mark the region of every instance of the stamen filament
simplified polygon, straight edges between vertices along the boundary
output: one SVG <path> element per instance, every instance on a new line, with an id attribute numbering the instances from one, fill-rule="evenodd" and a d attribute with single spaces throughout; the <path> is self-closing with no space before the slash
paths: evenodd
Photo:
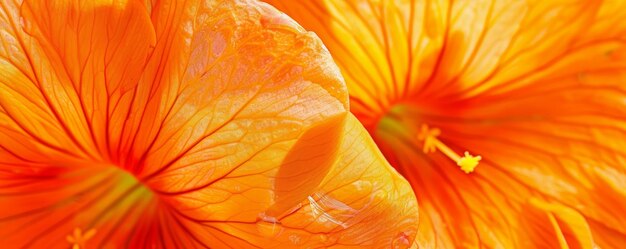
<path id="1" fill-rule="evenodd" d="M 419 140 L 424 142 L 423 150 L 425 154 L 426 153 L 434 152 L 438 150 L 455 162 L 461 169 L 463 171 L 468 174 L 474 171 L 482 157 L 480 156 L 472 156 L 466 151 L 463 156 L 459 155 L 446 145 L 437 138 L 441 132 L 439 129 L 435 128 L 431 129 L 424 123 L 421 128 L 421 131 L 417 138 Z"/>

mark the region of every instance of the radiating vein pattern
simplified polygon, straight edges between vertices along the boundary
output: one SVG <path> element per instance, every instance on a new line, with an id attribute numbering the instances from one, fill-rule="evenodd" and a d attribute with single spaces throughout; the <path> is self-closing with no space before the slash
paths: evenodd
<path id="1" fill-rule="evenodd" d="M 138 1 L 134 0 L 64 1 L 20 0 L 0 0 L 0 242 L 14 248 L 114 247 L 197 248 L 318 247 L 378 245 L 384 247 L 395 243 L 398 233 L 411 240 L 416 236 L 417 204 L 410 186 L 384 159 L 365 130 L 348 111 L 348 95 L 342 76 L 319 39 L 269 5 L 251 0 Z M 373 223 L 388 224 L 372 230 Z"/>
<path id="2" fill-rule="evenodd" d="M 625 3 L 621 1 L 558 0 L 552 1 L 518 0 L 505 1 L 423 0 L 325 0 L 293 1 L 265 0 L 320 36 L 343 73 L 350 93 L 351 111 L 368 130 L 390 163 L 410 181 L 420 204 L 419 245 L 424 248 L 518 248 L 619 248 L 621 243 L 626 243 L 625 194 L 626 101 L 626 46 Z M 438 132 L 421 137 L 422 126 Z M 475 166 L 475 155 L 480 155 L 480 162 Z M 464 162 L 460 156 L 469 155 Z"/>

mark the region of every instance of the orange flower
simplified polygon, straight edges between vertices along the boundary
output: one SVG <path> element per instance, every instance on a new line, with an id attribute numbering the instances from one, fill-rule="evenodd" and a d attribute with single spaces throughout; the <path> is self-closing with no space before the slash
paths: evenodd
<path id="1" fill-rule="evenodd" d="M 416 237 L 417 205 L 410 185 L 385 161 L 366 131 L 348 111 L 348 95 L 339 71 L 318 39 L 268 5 L 251 0 L 139 1 L 100 0 L 94 1 L 0 0 L 0 243 L 2 248 L 191 248 L 306 247 L 355 246 L 406 247 Z"/>
<path id="2" fill-rule="evenodd" d="M 420 203 L 419 245 L 425 248 L 555 248 L 590 248 L 597 245 L 603 248 L 620 248 L 626 245 L 626 24 L 626 1 L 538 0 L 501 1 L 333 0 L 286 1 L 268 1 L 320 36 L 343 72 L 350 92 L 351 110 L 370 132 L 388 160 L 411 182 Z"/>

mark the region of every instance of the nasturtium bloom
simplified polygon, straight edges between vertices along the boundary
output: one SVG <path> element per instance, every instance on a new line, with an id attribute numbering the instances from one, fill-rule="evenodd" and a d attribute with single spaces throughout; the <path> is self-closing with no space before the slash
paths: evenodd
<path id="1" fill-rule="evenodd" d="M 269 5 L 252 0 L 192 0 L 188 1 L 80 0 L 0 0 L 0 248 L 142 248 L 359 247 L 408 247 L 415 239 L 417 227 L 417 202 L 410 186 L 385 160 L 366 130 L 348 110 L 348 94 L 339 70 L 318 38 Z"/>
<path id="2" fill-rule="evenodd" d="M 328 48 L 344 75 L 350 94 L 351 110 L 370 132 L 388 160 L 411 182 L 420 204 L 418 243 L 422 248 L 593 248 L 622 248 L 626 243 L 626 34 L 626 1 L 568 0 L 454 1 L 440 0 L 326 0 L 290 1 L 270 0 L 271 4 L 285 12 L 305 27 L 316 32 Z"/>

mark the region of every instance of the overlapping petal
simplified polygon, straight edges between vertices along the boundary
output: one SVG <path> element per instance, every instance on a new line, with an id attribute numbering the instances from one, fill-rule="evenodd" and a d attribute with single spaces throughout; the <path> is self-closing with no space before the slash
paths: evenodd
<path id="1" fill-rule="evenodd" d="M 368 129 L 387 158 L 413 185 L 421 206 L 420 240 L 424 247 L 515 247 L 525 243 L 528 238 L 524 233 L 527 222 L 519 217 L 526 215 L 531 198 L 546 199 L 582 215 L 593 236 L 593 242 L 603 248 L 618 248 L 626 236 L 624 183 L 626 178 L 625 160 L 626 122 L 626 70 L 626 27 L 622 21 L 625 15 L 623 1 L 486 1 L 321 0 L 317 1 L 268 1 L 320 35 L 344 73 L 351 95 L 351 110 Z M 416 139 L 423 124 L 441 129 L 439 139 L 459 154 L 466 150 L 481 155 L 483 160 L 474 173 L 467 175 L 457 169 L 456 163 L 440 153 L 423 154 L 423 142 Z M 551 242 L 558 242 L 558 236 L 552 236 Z M 538 226 L 550 224 L 538 220 Z M 554 211 L 538 209 L 547 214 Z"/>
<path id="2" fill-rule="evenodd" d="M 526 239 L 521 241 L 523 247 L 534 248 L 596 248 L 588 224 L 582 215 L 574 210 L 559 204 L 549 203 L 536 199 L 530 199 L 529 203 L 524 207 L 525 213 L 521 223 L 526 227 L 524 235 Z"/>
<path id="3" fill-rule="evenodd" d="M 0 4 L 0 213 L 0 242 L 16 247 L 67 247 L 79 240 L 68 235 L 93 234 L 82 239 L 88 247 L 213 247 L 390 246 L 409 247 L 416 233 L 417 205 L 409 184 L 388 165 L 365 130 L 348 111 L 348 97 L 341 75 L 319 40 L 270 6 L 250 0 L 214 1 L 142 1 L 124 0 L 72 1 L 21 1 L 2 0 Z"/>

